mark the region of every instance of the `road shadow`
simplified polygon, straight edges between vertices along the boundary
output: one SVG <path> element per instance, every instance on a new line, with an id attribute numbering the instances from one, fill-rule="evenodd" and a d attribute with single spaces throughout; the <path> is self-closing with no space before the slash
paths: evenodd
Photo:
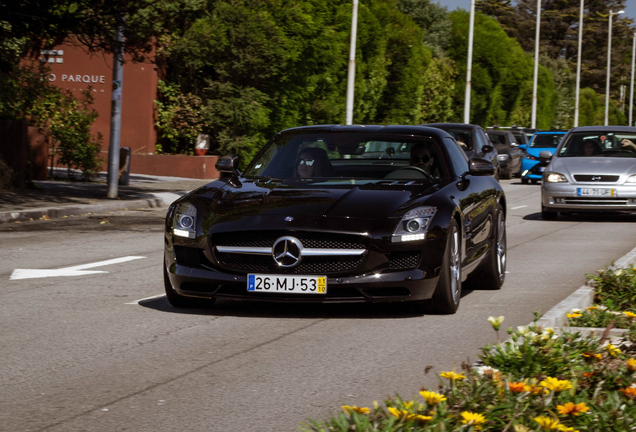
<path id="1" fill-rule="evenodd" d="M 563 222 L 592 222 L 605 223 L 628 222 L 636 222 L 636 214 L 632 213 L 618 213 L 586 212 L 584 213 L 574 213 L 566 214 L 560 213 L 556 220 L 545 221 L 554 223 Z M 543 220 L 539 211 L 535 213 L 527 214 L 521 219 L 526 220 Z"/>
<path id="2" fill-rule="evenodd" d="M 211 306 L 199 308 L 174 308 L 164 295 L 163 297 L 138 302 L 140 306 L 162 312 L 192 315 L 223 316 L 229 316 L 249 318 L 317 318 L 366 319 L 388 319 L 420 317 L 427 314 L 436 315 L 430 309 L 404 302 L 400 303 L 276 303 L 250 301 L 242 301 L 219 299 Z M 462 296 L 468 295 L 473 290 L 467 290 Z"/>

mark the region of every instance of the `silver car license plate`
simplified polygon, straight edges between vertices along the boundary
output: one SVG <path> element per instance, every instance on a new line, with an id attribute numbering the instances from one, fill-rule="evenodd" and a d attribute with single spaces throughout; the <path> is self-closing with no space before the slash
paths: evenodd
<path id="1" fill-rule="evenodd" d="M 297 276 L 277 275 L 255 274 L 248 274 L 247 285 L 247 291 L 250 292 L 290 293 L 295 294 L 317 294 L 322 295 L 327 293 L 327 285 L 325 276 Z"/>
<path id="2" fill-rule="evenodd" d="M 577 188 L 577 196 L 589 196 L 612 197 L 616 197 L 616 189 L 594 188 Z"/>

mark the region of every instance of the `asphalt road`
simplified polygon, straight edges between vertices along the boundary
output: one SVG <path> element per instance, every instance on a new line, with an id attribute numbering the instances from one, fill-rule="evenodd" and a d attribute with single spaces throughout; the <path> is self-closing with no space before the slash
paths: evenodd
<path id="1" fill-rule="evenodd" d="M 508 272 L 502 291 L 466 291 L 456 316 L 419 316 L 404 305 L 383 306 L 363 305 L 265 305 L 220 301 L 213 309 L 184 311 L 174 310 L 164 298 L 161 271 L 163 210 L 129 212 L 17 224 L 0 224 L 0 431 L 109 431 L 225 431 L 294 431 L 306 418 L 325 419 L 343 404 L 364 406 L 398 393 L 404 397 L 413 397 L 422 385 L 437 386 L 437 373 L 477 359 L 480 347 L 496 339 L 486 319 L 491 315 L 505 315 L 504 327 L 528 324 L 536 311 L 546 311 L 585 282 L 585 275 L 609 264 L 636 246 L 636 215 L 575 217 L 549 222 L 540 220 L 539 186 L 503 180 L 508 199 Z M 125 262 L 83 269 L 108 272 L 87 275 L 8 280 L 15 269 L 57 269 L 110 260 L 126 256 L 145 257 Z M 424 370 L 428 364 L 434 369 L 426 376 Z"/>

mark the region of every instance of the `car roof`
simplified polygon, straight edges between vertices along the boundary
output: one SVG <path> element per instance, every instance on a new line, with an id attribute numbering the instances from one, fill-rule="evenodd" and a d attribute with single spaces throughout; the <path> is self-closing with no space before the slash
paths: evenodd
<path id="1" fill-rule="evenodd" d="M 318 132 L 322 131 L 337 132 L 350 132 L 373 133 L 398 134 L 403 135 L 437 136 L 438 138 L 451 137 L 448 133 L 438 128 L 426 126 L 396 125 L 314 125 L 310 126 L 304 126 L 287 129 L 280 133 L 297 132 Z"/>
<path id="2" fill-rule="evenodd" d="M 424 124 L 420 126 L 425 126 L 438 128 L 442 128 L 446 127 L 450 128 L 467 129 L 473 130 L 474 129 L 480 128 L 480 126 L 471 124 L 461 123 L 431 123 L 427 124 Z"/>
<path id="3" fill-rule="evenodd" d="M 511 134 L 513 133 L 509 130 L 486 130 L 485 132 L 488 134 L 493 134 L 504 135 Z"/>
<path id="4" fill-rule="evenodd" d="M 621 132 L 629 132 L 636 133 L 636 127 L 624 126 L 602 126 L 585 126 L 573 128 L 568 132 L 589 132 L 593 131 L 604 132 L 610 132 L 614 131 Z"/>
<path id="5" fill-rule="evenodd" d="M 542 132 L 538 132 L 534 133 L 537 135 L 544 134 L 548 134 L 552 135 L 557 134 L 564 134 L 568 133 L 564 131 L 540 131 Z M 578 129 L 580 129 L 579 127 Z"/>

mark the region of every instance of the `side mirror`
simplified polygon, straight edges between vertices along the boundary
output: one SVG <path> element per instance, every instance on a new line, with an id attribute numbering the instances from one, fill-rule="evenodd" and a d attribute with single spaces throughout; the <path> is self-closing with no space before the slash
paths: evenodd
<path id="1" fill-rule="evenodd" d="M 484 159 L 476 158 L 471 158 L 469 161 L 469 173 L 473 175 L 481 176 L 488 175 L 494 175 L 496 171 L 494 165 L 490 162 Z"/>
<path id="2" fill-rule="evenodd" d="M 515 147 L 519 147 L 519 144 L 515 143 L 517 142 L 513 142 L 512 141 L 511 146 Z"/>
<path id="3" fill-rule="evenodd" d="M 526 151 L 527 149 L 527 144 L 522 144 L 518 146 L 519 148 L 520 149 Z"/>
<path id="4" fill-rule="evenodd" d="M 484 145 L 482 148 L 482 152 L 485 154 L 494 151 L 494 147 L 490 145 Z"/>
<path id="5" fill-rule="evenodd" d="M 239 156 L 235 154 L 231 154 L 229 155 L 223 156 L 218 159 L 215 165 L 216 170 L 221 174 L 221 177 L 231 176 L 240 174 L 237 168 L 239 160 Z"/>
<path id="6" fill-rule="evenodd" d="M 539 153 L 539 157 L 543 159 L 551 159 L 553 155 L 552 152 L 551 152 L 547 150 L 544 150 Z"/>

